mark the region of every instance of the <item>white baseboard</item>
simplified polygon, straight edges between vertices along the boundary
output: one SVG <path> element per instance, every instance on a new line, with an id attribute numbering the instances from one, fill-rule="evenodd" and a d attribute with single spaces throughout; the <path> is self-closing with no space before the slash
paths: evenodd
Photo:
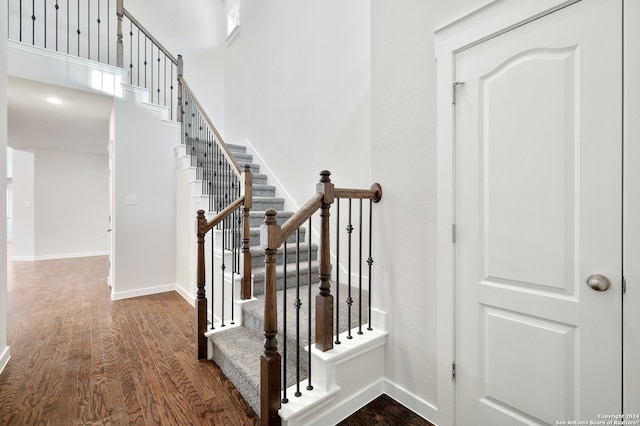
<path id="1" fill-rule="evenodd" d="M 179 285 L 177 283 L 175 286 L 175 291 L 187 301 L 191 306 L 195 308 L 196 298 Z"/>
<path id="2" fill-rule="evenodd" d="M 120 292 L 114 292 L 110 295 L 112 300 L 120 300 L 137 297 L 149 295 L 162 293 L 171 291 L 175 291 L 177 288 L 177 284 L 168 284 L 166 285 L 158 286 Z"/>
<path id="3" fill-rule="evenodd" d="M 97 251 L 95 252 L 66 253 L 59 254 L 55 254 L 38 256 L 12 256 L 11 259 L 13 261 L 33 261 L 50 260 L 54 260 L 85 257 L 106 256 L 110 255 L 108 251 Z"/>
<path id="4" fill-rule="evenodd" d="M 7 345 L 0 356 L 0 373 L 3 371 L 10 359 L 10 347 L 8 346 Z"/>
<path id="5" fill-rule="evenodd" d="M 435 425 L 437 425 L 436 421 L 438 418 L 438 411 L 435 405 L 411 393 L 405 389 L 395 384 L 387 379 L 384 379 L 384 393 L 395 400 Z"/>

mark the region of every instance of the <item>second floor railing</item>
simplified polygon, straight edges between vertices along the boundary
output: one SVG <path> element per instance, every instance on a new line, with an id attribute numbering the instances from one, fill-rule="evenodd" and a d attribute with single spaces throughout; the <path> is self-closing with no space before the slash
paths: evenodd
<path id="1" fill-rule="evenodd" d="M 93 61 L 128 69 L 130 78 L 125 83 L 149 89 L 149 102 L 169 108 L 169 117 L 173 120 L 179 120 L 180 116 L 177 81 L 182 66 L 180 57 L 175 57 L 129 12 L 124 8 L 123 0 L 7 0 L 7 37 L 11 40 Z"/>

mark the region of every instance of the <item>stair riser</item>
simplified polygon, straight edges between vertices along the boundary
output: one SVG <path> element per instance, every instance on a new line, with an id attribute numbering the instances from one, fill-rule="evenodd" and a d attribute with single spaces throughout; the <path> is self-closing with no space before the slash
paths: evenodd
<path id="1" fill-rule="evenodd" d="M 275 197 L 275 189 L 276 188 L 267 186 L 263 188 L 254 184 L 252 191 L 254 197 Z"/>
<path id="2" fill-rule="evenodd" d="M 250 238 L 250 246 L 259 246 L 260 244 L 260 233 L 258 232 L 252 232 Z M 306 240 L 306 230 L 305 228 L 301 228 L 300 237 L 301 242 L 307 241 Z M 291 244 L 295 244 L 296 240 L 296 235 L 294 232 L 294 234 L 290 236 L 287 240 L 288 245 Z"/>
<path id="3" fill-rule="evenodd" d="M 252 207 L 252 212 L 250 216 L 250 228 L 259 228 L 264 222 L 265 216 L 263 211 L 259 211 Z M 288 213 L 278 212 L 276 219 L 277 223 L 281 225 L 285 223 L 292 215 L 289 211 Z"/>
<path id="4" fill-rule="evenodd" d="M 252 257 L 252 268 L 262 268 L 265 266 L 264 259 L 265 259 L 264 250 L 259 250 L 251 249 Z M 287 259 L 289 263 L 288 270 L 295 270 L 295 265 L 294 263 L 296 258 L 295 247 L 288 245 Z M 301 247 L 299 255 L 301 264 L 307 262 L 309 258 L 309 254 L 306 248 Z M 282 265 L 284 261 L 284 253 L 280 248 L 276 256 L 276 265 Z M 311 251 L 311 260 L 313 261 L 317 260 L 317 247 L 313 247 Z"/>
<path id="5" fill-rule="evenodd" d="M 264 294 L 264 274 L 257 273 L 259 274 L 254 274 L 254 287 L 253 289 L 254 295 L 259 295 Z M 295 287 L 297 282 L 294 268 L 292 271 L 287 270 L 287 288 L 291 288 Z M 311 276 L 311 283 L 314 284 L 319 282 L 318 267 L 312 267 Z M 300 272 L 300 282 L 301 286 L 306 286 L 309 281 L 309 277 L 305 270 Z M 281 276 L 276 278 L 276 289 L 280 290 L 284 289 L 284 278 Z"/>
<path id="6" fill-rule="evenodd" d="M 282 211 L 284 208 L 284 200 L 278 199 L 272 198 L 274 199 L 256 200 L 255 196 L 252 205 L 252 210 L 257 211 L 265 211 L 269 209 L 273 209 L 277 211 Z"/>

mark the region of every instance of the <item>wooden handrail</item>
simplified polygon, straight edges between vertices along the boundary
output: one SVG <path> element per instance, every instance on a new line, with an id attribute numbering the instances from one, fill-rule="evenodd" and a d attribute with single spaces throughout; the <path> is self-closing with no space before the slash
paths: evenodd
<path id="1" fill-rule="evenodd" d="M 205 229 L 205 234 L 210 231 L 210 230 L 232 214 L 236 210 L 244 204 L 245 199 L 245 195 L 242 195 L 234 201 L 216 215 L 214 218 L 207 222 Z"/>
<path id="2" fill-rule="evenodd" d="M 213 132 L 215 136 L 219 146 L 220 146 L 228 162 L 233 165 L 235 171 L 237 175 L 241 175 L 242 169 L 233 156 L 230 151 L 217 129 L 213 124 L 209 117 L 205 114 L 202 106 L 194 95 L 192 90 L 181 75 L 179 75 L 178 78 L 179 83 L 183 85 L 185 90 L 190 94 L 191 98 L 201 112 L 203 117 Z"/>

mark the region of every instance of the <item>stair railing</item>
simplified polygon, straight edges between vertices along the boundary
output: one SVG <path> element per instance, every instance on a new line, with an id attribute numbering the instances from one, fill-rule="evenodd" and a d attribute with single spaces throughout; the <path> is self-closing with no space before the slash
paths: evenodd
<path id="1" fill-rule="evenodd" d="M 186 81 L 179 75 L 178 81 L 182 89 L 181 100 L 182 142 L 191 158 L 191 165 L 197 169 L 197 179 L 201 181 L 203 194 L 208 195 L 208 210 L 216 215 L 208 222 L 203 209 L 197 212 L 197 233 L 198 255 L 197 278 L 196 320 L 196 352 L 199 360 L 207 357 L 207 323 L 213 331 L 217 326 L 225 328 L 227 319 L 234 325 L 235 275 L 241 278 L 239 299 L 244 300 L 252 298 L 252 258 L 250 248 L 250 213 L 252 206 L 252 186 L 253 178 L 250 165 L 246 164 L 242 170 L 228 147 L 196 98 Z M 206 284 L 206 268 L 205 243 L 206 235 L 211 231 L 211 279 L 210 305 L 207 300 L 205 288 Z M 225 294 L 225 281 L 229 273 L 230 266 L 231 293 L 230 316 L 224 311 L 229 299 Z M 222 254 L 219 267 L 220 280 L 214 278 L 216 250 Z M 216 313 L 216 294 L 219 298 L 220 313 Z M 218 235 L 213 231 L 217 229 Z"/>
<path id="2" fill-rule="evenodd" d="M 117 44 L 116 48 L 117 56 L 117 67 L 129 68 L 129 84 L 148 89 L 150 94 L 149 102 L 169 108 L 171 120 L 180 120 L 179 101 L 175 94 L 180 92 L 180 87 L 174 92 L 174 83 L 182 73 L 182 63 L 181 56 L 175 57 L 123 6 L 123 0 L 117 0 L 117 8 L 116 12 L 117 20 Z M 123 34 L 123 28 L 127 32 Z"/>
<path id="3" fill-rule="evenodd" d="M 308 323 L 309 348 L 308 353 L 308 381 L 307 390 L 311 391 L 313 387 L 311 379 L 311 354 L 312 330 L 315 331 L 315 348 L 324 352 L 334 349 L 333 333 L 337 334 L 335 344 L 340 344 L 338 324 L 340 306 L 334 306 L 334 297 L 331 291 L 331 240 L 330 207 L 336 200 L 348 198 L 350 208 L 352 198 L 360 200 L 360 255 L 362 259 L 362 199 L 369 199 L 369 233 L 368 238 L 369 256 L 366 262 L 369 268 L 369 325 L 367 329 L 371 331 L 371 268 L 373 263 L 371 238 L 372 210 L 373 203 L 379 202 L 382 196 L 382 187 L 375 183 L 369 190 L 357 189 L 336 188 L 330 179 L 330 172 L 325 170 L 320 173 L 321 177 L 314 196 L 297 212 L 280 226 L 276 220 L 276 211 L 271 209 L 265 212 L 265 220 L 260 230 L 261 246 L 265 251 L 264 352 L 261 356 L 260 369 L 261 420 L 263 425 L 280 425 L 280 418 L 278 412 L 282 403 L 288 403 L 286 369 L 286 329 L 281 333 L 284 337 L 282 356 L 279 351 L 277 337 L 279 333 L 277 321 L 278 309 L 276 278 L 276 254 L 281 245 L 285 245 L 285 254 L 284 267 L 286 268 L 286 242 L 289 237 L 299 232 L 300 227 L 320 210 L 320 218 L 319 291 L 315 298 L 315 329 L 312 325 L 311 306 L 309 306 Z M 346 301 L 348 307 L 349 327 L 351 326 L 351 306 L 353 302 L 351 295 L 351 240 L 349 236 L 349 295 Z M 283 291 L 283 327 L 286 327 L 287 310 L 286 291 Z M 296 310 L 297 317 L 302 302 L 298 294 L 292 305 Z M 358 334 L 362 334 L 362 297 L 359 300 L 360 309 Z M 340 273 L 339 268 L 335 268 L 336 276 L 335 280 L 336 290 L 339 289 Z M 351 236 L 353 229 L 351 222 L 351 207 L 349 210 L 349 224 L 346 230 Z M 300 382 L 296 386 L 295 396 L 301 396 Z M 336 258 L 339 259 L 339 239 L 336 239 Z M 359 291 L 362 295 L 362 269 L 359 273 L 360 279 Z M 299 321 L 296 319 L 296 334 L 299 340 Z M 296 362 L 296 371 L 301 371 L 299 356 Z M 287 273 L 285 268 L 285 275 L 284 289 L 288 287 L 286 280 Z M 349 328 L 347 338 L 353 338 Z M 340 214 L 338 209 L 337 219 L 338 228 Z M 307 304 L 311 305 L 310 293 Z M 337 319 L 334 324 L 334 311 Z M 295 342 L 298 349 L 301 343 Z"/>

